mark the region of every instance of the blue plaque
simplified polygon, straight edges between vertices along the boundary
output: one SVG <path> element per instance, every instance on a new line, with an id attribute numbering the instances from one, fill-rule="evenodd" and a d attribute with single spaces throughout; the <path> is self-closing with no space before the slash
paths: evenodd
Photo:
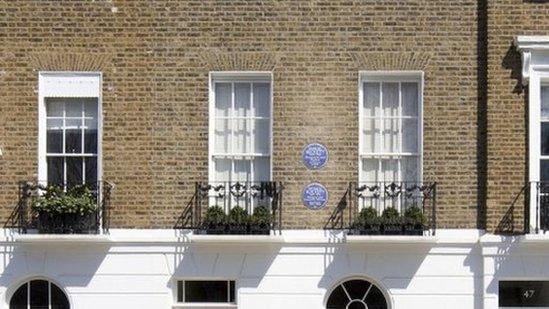
<path id="1" fill-rule="evenodd" d="M 304 205 L 308 208 L 312 210 L 318 210 L 324 208 L 328 201 L 328 191 L 324 186 L 317 182 L 308 184 L 303 190 L 302 193 L 302 200 Z"/>
<path id="2" fill-rule="evenodd" d="M 322 144 L 318 143 L 311 143 L 306 146 L 303 150 L 302 154 L 302 158 L 303 162 L 308 169 L 316 170 L 321 168 L 325 166 L 328 160 L 328 151 L 327 147 Z"/>

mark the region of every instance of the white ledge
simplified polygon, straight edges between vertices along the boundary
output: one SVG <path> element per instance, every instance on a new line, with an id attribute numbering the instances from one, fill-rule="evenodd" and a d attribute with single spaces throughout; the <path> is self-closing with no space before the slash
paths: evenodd
<path id="1" fill-rule="evenodd" d="M 274 235 L 190 235 L 190 243 L 215 243 L 219 244 L 228 243 L 283 243 L 285 242 L 284 236 Z"/>
<path id="2" fill-rule="evenodd" d="M 435 236 L 394 236 L 370 235 L 358 236 L 350 235 L 346 237 L 346 243 L 370 243 L 403 244 L 416 244 L 420 243 L 429 244 L 435 244 L 438 242 L 438 238 Z"/>
<path id="3" fill-rule="evenodd" d="M 91 244 L 93 243 L 98 244 L 106 244 L 113 243 L 109 235 L 85 234 L 21 234 L 19 235 L 14 235 L 13 240 L 18 243 L 29 244 L 50 244 L 54 243 L 59 244 L 76 244 L 80 243 Z"/>

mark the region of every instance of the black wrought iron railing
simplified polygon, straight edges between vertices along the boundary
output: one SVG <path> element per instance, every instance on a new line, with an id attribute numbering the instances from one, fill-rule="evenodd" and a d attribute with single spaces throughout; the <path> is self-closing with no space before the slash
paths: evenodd
<path id="1" fill-rule="evenodd" d="M 34 182 L 20 182 L 18 203 L 6 227 L 16 228 L 21 233 L 25 234 L 32 230 L 42 234 L 92 234 L 107 233 L 109 229 L 111 205 L 110 200 L 111 192 L 114 186 L 106 180 L 69 188 L 62 186 L 49 186 Z"/>
<path id="2" fill-rule="evenodd" d="M 276 231 L 280 232 L 282 228 L 282 211 L 283 185 L 279 182 L 195 182 L 194 187 L 194 193 L 178 222 L 175 228 L 190 229 L 203 234 L 251 234 L 268 235 Z"/>
<path id="3" fill-rule="evenodd" d="M 354 182 L 349 185 L 347 195 L 348 199 L 348 210 L 349 234 L 356 235 L 434 235 L 436 230 L 436 183 L 400 182 Z"/>
<path id="4" fill-rule="evenodd" d="M 525 232 L 528 232 L 530 225 L 534 228 L 534 233 L 547 232 L 549 229 L 549 182 L 540 181 L 542 182 L 530 182 L 526 189 L 527 203 L 525 207 Z M 535 214 L 532 216 L 530 212 L 531 208 L 535 208 Z"/>

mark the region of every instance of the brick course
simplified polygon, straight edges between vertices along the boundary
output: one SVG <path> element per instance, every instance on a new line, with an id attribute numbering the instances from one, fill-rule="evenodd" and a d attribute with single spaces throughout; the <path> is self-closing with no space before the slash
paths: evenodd
<path id="1" fill-rule="evenodd" d="M 6 72 L 0 75 L 0 142 L 5 154 L 0 160 L 0 216 L 5 219 L 16 202 L 16 181 L 33 178 L 37 169 L 37 74 L 39 70 L 100 70 L 104 73 L 103 88 L 104 132 L 103 143 L 104 178 L 114 183 L 112 227 L 171 228 L 192 195 L 193 182 L 207 177 L 208 100 L 208 72 L 212 70 L 270 70 L 274 77 L 274 138 L 273 161 L 274 179 L 286 183 L 284 222 L 285 228 L 322 228 L 350 182 L 358 178 L 358 94 L 357 83 L 359 70 L 425 70 L 424 107 L 424 180 L 438 182 L 439 227 L 476 228 L 478 197 L 477 188 L 477 0 L 346 1 L 316 1 L 0 1 L 0 71 Z M 300 204 L 300 194 L 304 185 L 313 180 L 322 182 L 331 192 L 328 208 L 313 213 Z M 330 163 L 321 171 L 307 171 L 299 160 L 303 146 L 310 141 L 325 143 L 330 151 Z"/>

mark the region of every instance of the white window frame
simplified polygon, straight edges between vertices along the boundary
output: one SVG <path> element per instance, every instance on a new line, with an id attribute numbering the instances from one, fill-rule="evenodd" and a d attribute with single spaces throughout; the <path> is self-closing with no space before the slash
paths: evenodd
<path id="1" fill-rule="evenodd" d="M 358 83 L 358 101 L 359 105 L 358 114 L 359 129 L 358 158 L 358 165 L 359 169 L 358 178 L 359 183 L 363 178 L 363 169 L 362 162 L 364 158 L 388 157 L 388 158 L 400 155 L 406 155 L 406 153 L 377 153 L 365 154 L 362 152 L 363 146 L 363 133 L 364 125 L 363 121 L 364 103 L 364 82 L 414 82 L 418 83 L 418 157 L 418 165 L 417 169 L 418 177 L 417 182 L 423 182 L 423 101 L 424 75 L 424 71 L 360 71 Z M 382 143 L 379 147 L 383 147 Z M 382 101 L 381 96 L 379 101 Z"/>
<path id="2" fill-rule="evenodd" d="M 272 181 L 273 151 L 273 79 L 272 72 L 264 71 L 213 71 L 209 73 L 209 113 L 208 117 L 209 121 L 208 150 L 208 163 L 209 161 L 208 178 L 208 182 L 216 182 L 215 176 L 215 169 L 214 158 L 222 155 L 215 153 L 215 83 L 220 82 L 260 82 L 269 83 L 270 87 L 270 112 L 269 131 L 270 135 L 269 140 L 269 181 Z M 266 157 L 262 155 L 238 154 L 233 154 L 223 156 L 231 160 L 238 159 L 246 159 L 250 160 L 256 157 Z M 254 181 L 253 174 L 253 166 L 250 166 L 250 173 L 252 174 L 251 181 Z M 234 165 L 230 168 L 234 171 Z M 253 100 L 252 96 L 249 100 Z"/>
<path id="3" fill-rule="evenodd" d="M 528 149 L 529 165 L 530 196 L 529 207 L 529 233 L 537 233 L 536 228 L 540 226 L 540 218 L 537 213 L 537 184 L 540 180 L 540 159 L 549 159 L 549 156 L 541 156 L 541 89 L 542 85 L 549 85 L 549 36 L 517 36 L 515 39 L 515 44 L 522 57 L 522 80 L 524 85 L 528 85 L 528 89 L 529 135 Z"/>
<path id="4" fill-rule="evenodd" d="M 46 98 L 54 97 L 61 98 L 86 98 L 93 97 L 98 99 L 97 131 L 97 181 L 101 181 L 103 173 L 102 154 L 102 133 L 103 129 L 102 104 L 102 72 L 96 72 L 58 71 L 44 71 L 39 73 L 38 94 L 38 182 L 43 185 L 47 184 L 47 174 L 46 137 L 47 133 L 46 120 Z"/>
<path id="5" fill-rule="evenodd" d="M 185 309 L 209 307 L 224 309 L 232 309 L 238 307 L 238 281 L 233 278 L 227 278 L 223 277 L 221 278 L 180 278 L 174 279 L 173 283 L 174 282 L 172 290 L 173 292 L 173 308 L 187 308 Z M 220 302 L 178 302 L 178 283 L 183 281 L 183 295 L 185 292 L 184 286 L 186 281 L 224 281 L 228 282 L 227 286 L 229 299 L 230 297 L 230 282 L 234 280 L 234 302 L 228 302 L 224 303 Z"/>

